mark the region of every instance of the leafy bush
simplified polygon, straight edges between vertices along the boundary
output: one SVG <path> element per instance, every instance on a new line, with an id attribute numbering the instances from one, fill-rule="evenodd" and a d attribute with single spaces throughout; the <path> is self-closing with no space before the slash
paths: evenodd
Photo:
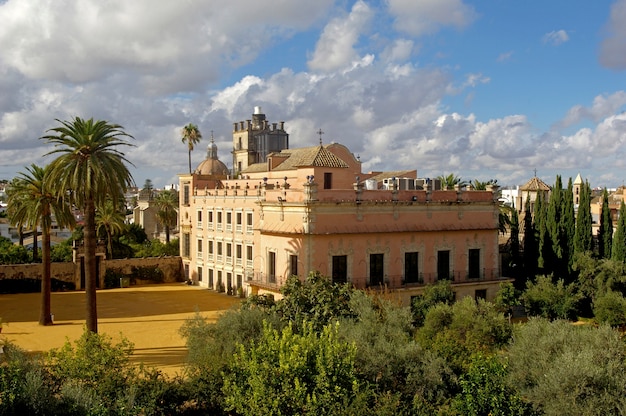
<path id="1" fill-rule="evenodd" d="M 624 359 L 625 347 L 619 333 L 605 325 L 598 327 L 583 325 L 573 325 L 569 322 L 561 320 L 551 322 L 543 318 L 531 318 L 528 322 L 517 327 L 512 342 L 507 351 L 509 366 L 508 383 L 518 391 L 520 395 L 529 399 L 535 407 L 547 415 L 562 416 L 573 415 L 610 415 L 623 414 L 626 404 L 626 363 Z"/>
<path id="2" fill-rule="evenodd" d="M 154 283 L 162 283 L 164 280 L 164 274 L 162 270 L 157 266 L 133 266 L 131 269 L 131 281 L 137 280 L 150 281 Z"/>
<path id="3" fill-rule="evenodd" d="M 551 277 L 545 276 L 538 276 L 536 283 L 531 282 L 527 282 L 527 287 L 521 298 L 525 309 L 528 316 L 538 316 L 550 319 L 565 319 L 572 320 L 576 319 L 578 311 L 578 304 L 581 299 L 581 295 L 577 292 L 574 284 L 566 285 L 562 279 L 558 279 L 557 283 L 553 283 Z"/>
<path id="4" fill-rule="evenodd" d="M 619 326 L 626 325 L 626 300 L 620 292 L 609 291 L 595 299 L 593 303 L 593 312 L 597 322 L 607 324 L 611 326 Z"/>
<path id="5" fill-rule="evenodd" d="M 225 374 L 223 392 L 228 410 L 244 415 L 285 414 L 296 415 L 344 415 L 344 403 L 350 403 L 357 393 L 358 383 L 354 366 L 356 348 L 352 345 L 340 341 L 337 336 L 337 325 L 328 325 L 319 333 L 315 331 L 312 324 L 304 323 L 300 334 L 294 333 L 291 325 L 280 331 L 273 329 L 269 324 L 265 325 L 260 340 L 246 347 L 240 345 L 229 366 L 229 372 Z"/>
<path id="6" fill-rule="evenodd" d="M 105 272 L 104 281 L 104 287 L 108 289 L 111 288 L 116 288 L 120 287 L 120 279 L 128 276 L 123 273 L 120 268 L 107 268 Z"/>

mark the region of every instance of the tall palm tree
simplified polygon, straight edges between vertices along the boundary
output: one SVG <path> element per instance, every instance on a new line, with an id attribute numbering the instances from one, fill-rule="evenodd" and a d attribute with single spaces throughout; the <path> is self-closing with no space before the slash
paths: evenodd
<path id="1" fill-rule="evenodd" d="M 113 258 L 112 245 L 112 237 L 117 234 L 121 233 L 124 229 L 125 220 L 125 216 L 119 209 L 115 207 L 112 201 L 108 199 L 103 206 L 97 208 L 95 220 L 97 234 L 104 232 L 107 238 L 107 258 L 111 259 Z"/>
<path id="2" fill-rule="evenodd" d="M 178 213 L 177 214 L 178 202 L 178 193 L 172 190 L 165 190 L 158 194 L 154 201 L 157 211 L 156 215 L 160 224 L 164 226 L 166 235 L 166 243 L 170 243 L 170 227 L 175 226 Z"/>
<path id="3" fill-rule="evenodd" d="M 97 239 L 95 218 L 96 214 L 96 206 L 103 206 L 108 198 L 116 204 L 123 198 L 128 186 L 132 186 L 134 182 L 128 168 L 125 163 L 129 163 L 122 152 L 118 150 L 118 146 L 132 146 L 125 138 L 133 138 L 123 130 L 122 126 L 104 121 L 85 120 L 78 117 L 70 121 L 56 120 L 62 125 L 49 130 L 52 133 L 41 138 L 56 146 L 48 155 L 59 155 L 51 164 L 50 180 L 56 185 L 58 190 L 68 197 L 70 202 L 84 213 L 84 250 L 86 306 L 86 325 L 88 330 L 97 333 L 96 272 L 96 249 Z"/>
<path id="4" fill-rule="evenodd" d="M 192 174 L 191 161 L 191 153 L 194 149 L 195 145 L 199 142 L 202 137 L 199 129 L 197 125 L 190 123 L 182 128 L 182 142 L 187 143 L 189 156 L 189 173 Z"/>
<path id="5" fill-rule="evenodd" d="M 9 193 L 10 197 L 9 202 L 12 214 L 21 218 L 24 224 L 35 229 L 41 226 L 42 234 L 42 266 L 41 303 L 39 325 L 51 325 L 51 259 L 50 234 L 54 217 L 60 227 L 74 226 L 74 219 L 70 207 L 55 188 L 49 178 L 50 166 L 42 167 L 32 164 L 25 173 L 20 172 Z"/>

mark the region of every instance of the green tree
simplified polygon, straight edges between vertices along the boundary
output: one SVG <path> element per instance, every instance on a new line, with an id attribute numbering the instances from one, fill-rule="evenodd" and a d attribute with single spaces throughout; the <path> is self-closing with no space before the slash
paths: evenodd
<path id="1" fill-rule="evenodd" d="M 55 188 L 49 177 L 50 166 L 42 167 L 33 164 L 26 168 L 26 173 L 20 172 L 18 178 L 10 192 L 10 202 L 18 201 L 11 214 L 23 218 L 23 224 L 34 230 L 41 228 L 42 234 L 42 266 L 41 301 L 39 325 L 51 325 L 51 256 L 50 235 L 54 218 L 57 224 L 62 227 L 68 226 L 73 227 L 74 223 L 74 218 L 69 206 Z"/>
<path id="2" fill-rule="evenodd" d="M 170 228 L 176 225 L 176 223 L 178 212 L 178 192 L 171 190 L 164 190 L 159 193 L 154 200 L 155 205 L 157 209 L 156 216 L 160 224 L 164 227 L 166 235 L 166 244 L 170 243 Z"/>
<path id="3" fill-rule="evenodd" d="M 626 324 L 626 300 L 622 294 L 611 290 L 597 297 L 593 303 L 593 311 L 596 322 L 607 324 L 613 327 L 618 326 L 622 326 Z"/>
<path id="4" fill-rule="evenodd" d="M 346 404 L 351 402 L 358 391 L 358 383 L 354 363 L 356 350 L 354 346 L 339 340 L 337 334 L 337 325 L 325 326 L 319 334 L 310 323 L 305 323 L 300 334 L 294 332 L 291 325 L 278 332 L 266 324 L 261 339 L 247 347 L 241 345 L 233 356 L 228 371 L 224 378 L 223 392 L 228 411 L 233 411 L 241 415 L 342 415 Z"/>
<path id="5" fill-rule="evenodd" d="M 571 320 L 576 319 L 578 311 L 578 306 L 581 296 L 577 291 L 574 284 L 567 285 L 563 279 L 559 279 L 557 283 L 553 283 L 551 277 L 547 276 L 538 276 L 536 282 L 527 282 L 527 286 L 526 291 L 522 294 L 521 299 L 526 311 L 529 316 L 539 316 L 550 319 L 567 319 Z"/>
<path id="6" fill-rule="evenodd" d="M 460 377 L 461 393 L 454 399 L 453 407 L 458 413 L 465 416 L 511 416 L 538 415 L 530 403 L 525 400 L 511 387 L 507 385 L 506 378 L 508 373 L 506 361 L 500 359 L 496 356 L 479 353 L 472 357 L 468 371 Z"/>
<path id="7" fill-rule="evenodd" d="M 191 159 L 191 153 L 194 149 L 195 145 L 199 143 L 202 136 L 200 131 L 197 125 L 190 123 L 183 127 L 181 132 L 182 136 L 182 142 L 187 144 L 188 148 L 189 160 L 189 173 L 192 174 Z"/>
<path id="8" fill-rule="evenodd" d="M 626 405 L 626 383 L 624 377 L 626 370 L 626 362 L 624 358 L 624 344 L 619 332 L 605 325 L 598 327 L 587 325 L 575 325 L 563 320 L 551 322 L 544 319 L 532 318 L 525 324 L 517 327 L 513 341 L 505 352 L 509 362 L 508 384 L 515 387 L 519 394 L 530 402 L 546 416 L 613 415 L 622 414 Z"/>
<path id="9" fill-rule="evenodd" d="M 601 217 L 598 232 L 598 241 L 599 245 L 598 250 L 598 254 L 600 258 L 610 258 L 612 253 L 613 226 L 612 222 L 611 213 L 609 206 L 609 196 L 606 187 L 603 191 L 602 198 Z"/>
<path id="10" fill-rule="evenodd" d="M 552 188 L 548 203 L 546 221 L 546 225 L 548 244 L 544 241 L 544 251 L 543 255 L 544 261 L 544 268 L 546 273 L 552 273 L 560 277 L 563 270 L 562 265 L 563 254 L 562 227 L 563 200 L 564 194 L 562 187 L 562 183 L 561 176 L 557 174 L 555 183 Z"/>
<path id="11" fill-rule="evenodd" d="M 561 209 L 561 218 L 559 240 L 561 247 L 561 259 L 560 263 L 562 272 L 561 276 L 569 282 L 571 281 L 572 267 L 574 251 L 575 229 L 576 224 L 573 199 L 573 186 L 572 179 L 569 178 L 567 187 L 563 194 Z"/>
<path id="12" fill-rule="evenodd" d="M 95 220 L 97 234 L 105 233 L 107 241 L 107 259 L 113 259 L 113 245 L 112 247 L 113 236 L 119 234 L 124 231 L 125 218 L 124 214 L 119 209 L 115 207 L 111 200 L 107 200 L 104 205 L 97 208 Z"/>
<path id="13" fill-rule="evenodd" d="M 52 133 L 41 138 L 56 146 L 48 155 L 58 155 L 51 165 L 50 179 L 58 191 L 68 196 L 69 202 L 82 211 L 85 219 L 84 226 L 85 287 L 86 297 L 86 325 L 90 331 L 97 332 L 96 272 L 96 245 L 97 239 L 95 218 L 97 206 L 102 206 L 108 198 L 115 204 L 123 198 L 128 186 L 133 185 L 133 180 L 126 164 L 128 162 L 118 147 L 132 145 L 124 139 L 131 136 L 125 132 L 121 126 L 103 121 L 85 120 L 77 117 L 71 121 L 56 120 L 62 125 L 49 130 Z"/>
<path id="14" fill-rule="evenodd" d="M 534 278 L 538 268 L 538 262 L 539 254 L 538 250 L 537 233 L 532 215 L 529 194 L 526 199 L 524 211 L 524 235 L 523 244 L 524 248 L 523 255 L 524 279 L 516 279 L 516 285 L 518 288 L 522 288 L 526 280 Z"/>
<path id="15" fill-rule="evenodd" d="M 581 253 L 593 250 L 592 223 L 591 209 L 591 191 L 589 183 L 586 180 L 580 189 L 579 204 L 576 219 L 576 226 L 574 242 L 574 253 Z"/>
<path id="16" fill-rule="evenodd" d="M 538 268 L 545 268 L 546 262 L 546 256 L 550 257 L 551 247 L 552 247 L 550 237 L 547 226 L 547 215 L 546 202 L 539 191 L 535 203 L 533 216 L 537 238 Z"/>
<path id="17" fill-rule="evenodd" d="M 333 283 L 331 279 L 316 272 L 311 272 L 303 282 L 296 276 L 290 276 L 281 289 L 283 298 L 276 302 L 276 310 L 285 322 L 293 323 L 293 329 L 297 332 L 305 322 L 309 322 L 316 331 L 338 319 L 352 314 L 349 301 L 353 291 L 348 285 Z"/>
<path id="18" fill-rule="evenodd" d="M 519 230 L 519 219 L 518 215 L 517 210 L 513 209 L 511 212 L 510 228 L 509 247 L 511 259 L 510 262 L 513 269 L 513 276 L 517 278 L 519 276 L 521 267 L 520 251 Z"/>
<path id="19" fill-rule="evenodd" d="M 452 304 L 455 299 L 455 294 L 449 281 L 447 280 L 443 280 L 435 283 L 426 285 L 422 294 L 415 297 L 412 301 L 411 307 L 414 323 L 417 326 L 421 326 L 429 309 L 439 303 Z"/>
<path id="20" fill-rule="evenodd" d="M 613 261 L 622 262 L 622 263 L 626 262 L 626 205 L 622 199 L 620 207 L 618 220 L 617 221 L 617 226 L 612 243 L 612 247 L 611 258 Z"/>

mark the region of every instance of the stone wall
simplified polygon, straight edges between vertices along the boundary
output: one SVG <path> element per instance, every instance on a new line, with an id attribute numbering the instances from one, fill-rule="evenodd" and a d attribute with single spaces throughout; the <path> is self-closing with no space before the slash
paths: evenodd
<path id="1" fill-rule="evenodd" d="M 138 258 L 107 260 L 103 260 L 100 272 L 100 288 L 104 287 L 104 276 L 108 268 L 114 268 L 124 274 L 132 274 L 133 268 L 148 268 L 157 267 L 163 272 L 163 283 L 184 282 L 182 262 L 181 258 L 177 256 L 169 257 Z M 42 265 L 39 263 L 29 264 L 0 265 L 0 280 L 4 280 L 35 279 L 40 280 L 42 277 Z M 70 284 L 66 287 L 74 287 L 77 289 L 81 289 L 80 263 L 66 262 L 68 263 L 51 263 L 51 279 Z M 150 282 L 136 281 L 137 284 Z"/>

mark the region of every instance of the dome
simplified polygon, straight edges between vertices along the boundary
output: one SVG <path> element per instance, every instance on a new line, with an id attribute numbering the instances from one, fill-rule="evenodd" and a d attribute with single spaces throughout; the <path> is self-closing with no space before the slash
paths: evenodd
<path id="1" fill-rule="evenodd" d="M 214 141 L 213 137 L 211 137 L 211 142 L 207 148 L 207 154 L 206 159 L 199 164 L 195 171 L 196 174 L 205 175 L 211 175 L 226 176 L 230 174 L 229 170 L 226 165 L 217 158 L 217 147 Z"/>

